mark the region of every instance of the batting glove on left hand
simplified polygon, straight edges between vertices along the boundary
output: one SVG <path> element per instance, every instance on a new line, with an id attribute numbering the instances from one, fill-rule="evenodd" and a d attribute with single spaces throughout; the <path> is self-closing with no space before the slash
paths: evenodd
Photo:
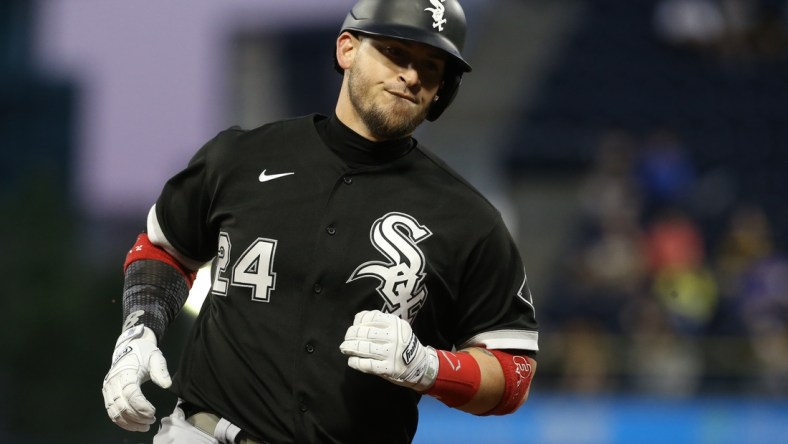
<path id="1" fill-rule="evenodd" d="M 412 330 L 410 324 L 397 316 L 376 311 L 362 311 L 355 316 L 353 325 L 348 328 L 344 341 L 340 346 L 340 351 L 348 357 L 348 365 L 355 370 L 380 376 L 395 384 L 412 388 L 418 391 L 425 391 L 432 386 L 437 375 L 438 361 L 436 351 L 432 348 L 421 344 Z"/>
<path id="2" fill-rule="evenodd" d="M 125 430 L 146 432 L 155 421 L 155 408 L 142 394 L 141 385 L 151 379 L 162 388 L 168 388 L 171 384 L 171 380 L 165 359 L 157 346 L 157 340 L 152 330 L 142 325 L 138 325 L 123 332 L 117 340 L 111 367 L 104 380 L 102 391 L 108 415 L 114 422 Z"/>

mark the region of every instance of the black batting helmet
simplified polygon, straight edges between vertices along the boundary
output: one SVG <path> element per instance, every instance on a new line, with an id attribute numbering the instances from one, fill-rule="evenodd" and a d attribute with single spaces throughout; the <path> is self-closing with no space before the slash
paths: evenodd
<path id="1" fill-rule="evenodd" d="M 471 71 L 471 67 L 460 54 L 464 45 L 466 30 L 466 19 L 462 8 L 457 0 L 360 0 L 352 7 L 339 32 L 348 31 L 382 36 L 421 43 L 437 48 L 448 55 L 446 71 L 443 85 L 438 92 L 438 100 L 431 105 L 426 118 L 430 121 L 436 120 L 455 98 L 463 73 Z"/>

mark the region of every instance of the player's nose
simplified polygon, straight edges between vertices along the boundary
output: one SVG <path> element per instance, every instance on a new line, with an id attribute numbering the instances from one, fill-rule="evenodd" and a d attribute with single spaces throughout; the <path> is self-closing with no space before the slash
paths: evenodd
<path id="1" fill-rule="evenodd" d="M 409 63 L 409 64 L 401 67 L 399 73 L 399 79 L 404 83 L 411 89 L 421 86 L 421 81 L 419 71 L 413 63 Z"/>

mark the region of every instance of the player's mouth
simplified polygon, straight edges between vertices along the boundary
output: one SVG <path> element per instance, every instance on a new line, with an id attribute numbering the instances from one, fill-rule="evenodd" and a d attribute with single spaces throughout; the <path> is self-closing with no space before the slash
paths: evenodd
<path id="1" fill-rule="evenodd" d="M 408 94 L 396 91 L 390 90 L 385 90 L 389 93 L 397 97 L 404 99 L 413 103 L 416 104 L 418 103 L 416 97 Z"/>

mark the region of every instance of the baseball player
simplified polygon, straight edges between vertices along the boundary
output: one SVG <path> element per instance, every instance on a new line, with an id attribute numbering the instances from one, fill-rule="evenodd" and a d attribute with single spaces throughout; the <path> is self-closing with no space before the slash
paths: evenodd
<path id="1" fill-rule="evenodd" d="M 536 366 L 537 323 L 522 261 L 499 213 L 478 192 L 411 136 L 419 123 L 437 120 L 456 94 L 463 74 L 472 70 L 461 54 L 467 24 L 457 0 L 361 0 L 351 9 L 336 39 L 335 63 L 343 78 L 334 115 L 313 115 L 270 123 L 249 131 L 230 127 L 199 149 L 186 168 L 166 182 L 124 264 L 123 325 L 102 390 L 108 416 L 123 429 L 145 432 L 155 421 L 155 410 L 139 388 L 148 379 L 176 394 L 179 400 L 172 414 L 164 418 L 153 443 L 409 443 L 416 433 L 419 397 L 432 396 L 449 406 L 477 415 L 502 415 L 514 412 L 525 401 Z M 157 343 L 184 303 L 197 269 L 211 261 L 212 287 L 187 341 L 178 373 L 171 378 Z"/>

